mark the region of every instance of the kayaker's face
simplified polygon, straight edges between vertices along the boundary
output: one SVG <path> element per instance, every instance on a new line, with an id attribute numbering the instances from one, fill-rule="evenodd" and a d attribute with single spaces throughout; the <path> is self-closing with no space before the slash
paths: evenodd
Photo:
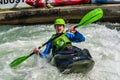
<path id="1" fill-rule="evenodd" d="M 64 25 L 55 25 L 56 33 L 58 33 L 58 34 L 63 32 L 64 30 Z"/>

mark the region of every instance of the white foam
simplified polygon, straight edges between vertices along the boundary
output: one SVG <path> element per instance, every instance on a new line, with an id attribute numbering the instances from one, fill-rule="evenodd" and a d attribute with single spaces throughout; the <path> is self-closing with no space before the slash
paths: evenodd
<path id="1" fill-rule="evenodd" d="M 22 38 L 16 38 L 12 40 L 12 39 L 8 41 L 4 41 L 4 42 L 0 44 L 0 80 L 44 80 L 120 80 L 120 68 L 119 70 L 120 62 L 120 53 L 119 55 L 120 49 L 120 32 L 115 30 L 116 29 L 112 30 L 111 29 L 104 27 L 107 25 L 103 24 L 91 24 L 84 27 L 81 27 L 77 28 L 78 31 L 85 35 L 86 39 L 86 41 L 82 43 L 78 44 L 73 44 L 80 47 L 83 49 L 83 48 L 87 48 L 89 50 L 95 61 L 95 65 L 93 69 L 87 74 L 74 74 L 64 75 L 59 72 L 56 67 L 52 66 L 43 59 L 39 58 L 40 57 L 35 55 L 33 56 L 32 56 L 15 69 L 11 69 L 9 66 L 9 63 L 15 59 L 22 56 L 29 55 L 35 47 L 37 47 L 41 44 L 47 41 L 54 32 L 54 30 L 53 25 L 46 25 L 40 25 L 26 26 L 18 28 L 12 29 L 6 32 L 18 31 L 19 30 L 25 32 L 24 37 L 23 35 L 19 35 L 17 36 Z M 2 32 L 1 36 L 3 33 L 6 34 L 5 32 Z M 41 50 L 42 50 L 45 48 L 43 47 Z"/>

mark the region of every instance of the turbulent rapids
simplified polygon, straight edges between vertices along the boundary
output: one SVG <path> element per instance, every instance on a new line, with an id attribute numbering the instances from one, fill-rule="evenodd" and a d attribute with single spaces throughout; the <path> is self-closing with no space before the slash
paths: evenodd
<path id="1" fill-rule="evenodd" d="M 0 80 L 49 80 L 47 79 L 52 80 L 119 80 L 120 78 L 120 68 L 119 70 L 120 62 L 120 53 L 119 55 L 120 49 L 120 31 L 117 31 L 116 28 L 112 29 L 106 28 L 109 27 L 113 27 L 120 26 L 120 24 L 116 23 L 112 24 L 113 23 L 97 23 L 95 24 L 91 24 L 84 27 L 77 28 L 78 31 L 85 35 L 86 39 L 86 41 L 82 43 L 78 44 L 74 43 L 75 46 L 78 46 L 83 49 L 83 48 L 87 48 L 90 52 L 95 62 L 94 68 L 88 73 L 86 74 L 80 74 L 82 73 L 76 74 L 71 74 L 65 75 L 59 72 L 57 68 L 51 65 L 44 59 L 38 58 L 40 57 L 36 55 L 32 56 L 24 62 L 14 69 L 12 69 L 9 67 L 9 63 L 15 59 L 21 56 L 24 56 L 30 54 L 35 47 L 37 47 L 48 40 L 53 33 L 55 33 L 53 26 L 54 25 L 49 24 L 41 25 L 31 25 L 27 26 L 19 25 L 21 26 L 13 25 L 1 25 L 0 30 Z M 45 47 L 44 47 L 40 50 L 43 51 Z M 71 24 L 66 25 L 69 26 L 73 24 Z"/>

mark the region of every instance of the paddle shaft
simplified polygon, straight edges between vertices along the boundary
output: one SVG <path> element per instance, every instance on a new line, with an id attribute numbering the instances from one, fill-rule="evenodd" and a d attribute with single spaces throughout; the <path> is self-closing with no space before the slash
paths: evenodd
<path id="1" fill-rule="evenodd" d="M 40 49 L 47 44 L 57 38 L 63 34 L 65 33 L 62 33 L 53 38 L 49 40 L 37 48 Z M 34 54 L 36 53 L 33 52 L 27 56 L 29 56 L 29 57 L 33 55 Z M 77 25 L 73 27 L 75 28 L 79 27 L 77 26 Z"/>
<path id="2" fill-rule="evenodd" d="M 40 49 L 47 44 L 60 36 L 64 34 L 65 33 L 62 33 L 53 38 L 49 40 L 37 48 Z M 29 57 L 31 56 L 36 53 L 33 52 L 32 53 L 27 56 Z"/>

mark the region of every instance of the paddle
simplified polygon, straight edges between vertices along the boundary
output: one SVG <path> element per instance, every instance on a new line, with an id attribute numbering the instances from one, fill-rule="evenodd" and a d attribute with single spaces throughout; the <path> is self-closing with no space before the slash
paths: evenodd
<path id="1" fill-rule="evenodd" d="M 9 64 L 11 68 L 14 67 L 15 67 L 21 63 L 34 54 L 35 54 L 33 51 L 32 53 L 26 56 L 20 57 L 16 59 Z M 49 40 L 45 43 L 38 47 L 38 49 L 41 49 L 42 47 L 50 42 L 58 37 L 62 35 L 62 34 L 59 35 Z"/>
<path id="2" fill-rule="evenodd" d="M 103 14 L 103 12 L 101 8 L 96 8 L 98 9 L 95 9 L 86 14 L 81 20 L 78 24 L 78 25 L 73 28 L 76 28 L 82 25 L 86 25 L 98 20 L 98 19 L 102 18 Z M 32 53 L 26 56 L 20 57 L 14 60 L 14 61 L 9 64 L 11 68 L 14 67 L 15 67 L 21 63 L 34 54 L 33 51 Z M 53 38 L 45 43 L 39 47 L 37 48 L 39 49 L 43 48 L 42 47 L 50 42 L 55 39 L 62 35 L 63 33 Z"/>
<path id="3" fill-rule="evenodd" d="M 101 17 L 102 19 L 103 14 L 103 10 L 100 8 L 96 8 L 98 9 L 95 9 L 87 13 L 81 20 L 78 24 L 78 25 L 73 28 L 76 28 L 82 25 L 83 27 L 83 25 L 87 25 L 100 19 Z"/>

